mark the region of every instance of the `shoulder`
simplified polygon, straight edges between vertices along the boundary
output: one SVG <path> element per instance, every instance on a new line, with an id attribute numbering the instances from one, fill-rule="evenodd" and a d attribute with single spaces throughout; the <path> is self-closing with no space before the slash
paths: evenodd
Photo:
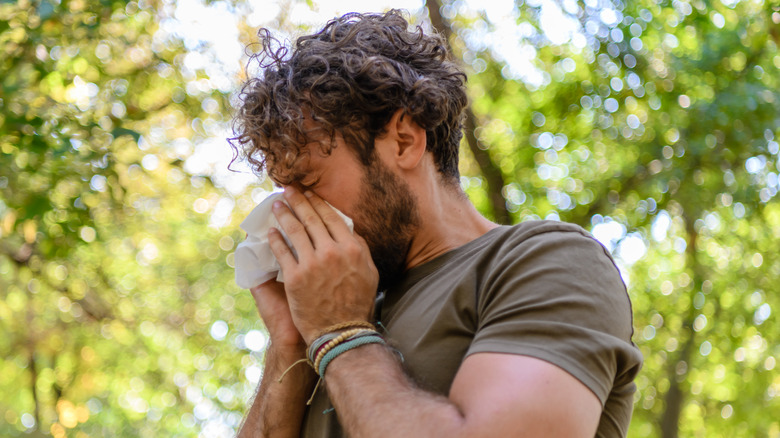
<path id="1" fill-rule="evenodd" d="M 582 227 L 571 223 L 552 221 L 530 221 L 511 226 L 503 226 L 493 231 L 488 253 L 503 265 L 534 264 L 552 263 L 567 272 L 581 268 L 596 268 L 610 275 L 619 275 L 619 271 L 611 256 L 604 246 Z"/>
<path id="2" fill-rule="evenodd" d="M 524 223 L 502 229 L 490 253 L 490 262 L 483 286 L 478 295 L 478 306 L 484 326 L 496 321 L 495 316 L 504 322 L 509 315 L 520 320 L 531 319 L 574 323 L 612 334 L 621 339 L 629 341 L 633 332 L 631 302 L 619 270 L 607 250 L 585 230 L 578 226 L 561 222 L 539 221 Z"/>
<path id="3" fill-rule="evenodd" d="M 483 352 L 520 354 L 542 359 L 565 370 L 585 384 L 605 403 L 618 375 L 633 377 L 642 357 L 631 341 L 633 333 L 632 311 L 629 296 L 618 269 L 606 249 L 580 226 L 564 223 L 539 221 L 502 228 L 493 243 L 494 249 L 486 281 L 477 293 L 478 329 L 468 354 Z"/>
<path id="4" fill-rule="evenodd" d="M 499 227 L 496 234 L 501 237 L 498 240 L 505 243 L 518 243 L 533 239 L 545 242 L 550 242 L 583 239 L 597 243 L 597 242 L 590 233 L 578 225 L 570 223 L 564 222 L 544 220 L 532 221 L 522 222 L 515 225 Z"/>

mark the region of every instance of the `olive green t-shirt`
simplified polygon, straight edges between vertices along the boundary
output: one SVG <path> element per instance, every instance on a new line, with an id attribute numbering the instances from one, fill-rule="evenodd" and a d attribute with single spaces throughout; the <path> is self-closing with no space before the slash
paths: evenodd
<path id="1" fill-rule="evenodd" d="M 605 248 L 580 227 L 562 222 L 534 221 L 494 229 L 482 236 L 433 260 L 409 270 L 397 286 L 387 291 L 377 314 L 391 344 L 403 355 L 405 369 L 421 388 L 446 396 L 460 365 L 468 355 L 481 352 L 508 353 L 536 357 L 560 367 L 585 384 L 602 401 L 603 409 L 596 437 L 621 437 L 626 435 L 631 416 L 635 377 L 641 365 L 642 356 L 631 340 L 633 331 L 630 301 L 618 271 Z M 303 437 L 339 437 L 344 435 L 322 386 L 305 417 L 302 432 Z"/>

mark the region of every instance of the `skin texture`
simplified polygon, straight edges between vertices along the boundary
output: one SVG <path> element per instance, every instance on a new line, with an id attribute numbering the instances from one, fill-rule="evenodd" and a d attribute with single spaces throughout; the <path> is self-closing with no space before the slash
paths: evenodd
<path id="1" fill-rule="evenodd" d="M 304 356 L 306 346 L 300 334 L 293 323 L 283 285 L 273 280 L 251 289 L 261 317 L 272 336 L 270 345 L 266 351 L 264 372 L 255 401 L 247 415 L 240 431 L 237 437 L 287 437 L 298 436 L 304 412 L 304 406 L 315 378 L 314 374 L 308 367 L 300 366 L 293 367 L 281 383 L 277 381 L 284 371 L 297 360 Z"/>
<path id="2" fill-rule="evenodd" d="M 593 437 L 601 411 L 600 401 L 586 386 L 556 366 L 531 357 L 483 352 L 467 357 L 458 372 L 448 397 L 427 393 L 415 387 L 404 374 L 395 356 L 385 347 L 373 344 L 345 352 L 332 361 L 323 380 L 347 435 L 356 437 L 411 436 L 462 436 Z M 300 345 L 300 339 L 309 344 L 319 330 L 342 321 L 369 320 L 379 279 L 364 238 L 350 232 L 323 199 L 356 220 L 356 229 L 371 228 L 358 222 L 372 219 L 359 213 L 366 170 L 343 144 L 338 144 L 329 157 L 312 154 L 310 168 L 315 182 L 305 194 L 291 186 L 284 190 L 291 209 L 280 203 L 273 211 L 298 253 L 297 260 L 276 230 L 269 233 L 270 245 L 285 274 L 284 292 L 272 281 L 252 290 L 261 314 L 272 317 L 266 323 L 272 341 L 270 355 L 276 345 Z M 403 261 L 406 268 L 414 267 L 480 236 L 496 226 L 479 215 L 459 189 L 442 181 L 429 153 L 425 151 L 425 132 L 399 110 L 387 125 L 387 134 L 375 141 L 378 158 L 386 170 L 405 182 L 418 207 L 419 221 Z M 292 404 L 299 393 L 311 383 L 306 379 L 267 383 L 266 376 L 240 436 L 297 436 L 303 406 Z M 277 432 L 261 432 L 264 425 L 272 422 L 286 425 Z M 276 406 L 286 406 L 281 418 L 268 418 L 269 413 L 280 415 Z M 283 311 L 285 295 L 288 312 Z"/>
<path id="3" fill-rule="evenodd" d="M 419 210 L 411 190 L 405 182 L 387 169 L 380 160 L 375 159 L 365 171 L 359 203 L 362 208 L 356 212 L 355 232 L 366 239 L 370 249 L 372 259 L 379 272 L 379 290 L 386 290 L 396 281 L 403 276 L 405 269 L 405 257 L 415 233 L 420 226 Z"/>

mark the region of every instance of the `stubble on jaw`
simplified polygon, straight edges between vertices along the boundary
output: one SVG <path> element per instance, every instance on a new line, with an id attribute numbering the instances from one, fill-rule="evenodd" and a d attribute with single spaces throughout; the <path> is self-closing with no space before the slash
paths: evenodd
<path id="1" fill-rule="evenodd" d="M 378 291 L 385 290 L 399 281 L 406 268 L 406 259 L 413 239 L 420 225 L 420 217 L 416 200 L 407 183 L 384 166 L 377 155 L 365 169 L 359 200 L 355 214 L 354 231 L 365 239 L 370 249 L 372 258 L 379 273 Z"/>

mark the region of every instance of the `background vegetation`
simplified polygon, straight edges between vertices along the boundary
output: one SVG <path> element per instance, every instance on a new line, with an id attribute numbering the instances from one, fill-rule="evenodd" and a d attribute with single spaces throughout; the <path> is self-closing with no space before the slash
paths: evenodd
<path id="1" fill-rule="evenodd" d="M 230 101 L 242 79 L 241 51 L 258 25 L 268 25 L 288 36 L 330 17 L 318 2 L 158 1 L 24 0 L 0 3 L 0 329 L 0 436 L 232 436 L 259 378 L 266 337 L 249 294 L 233 285 L 232 252 L 242 236 L 237 224 L 273 186 L 261 176 L 227 172 Z M 616 255 L 634 303 L 635 339 L 647 359 L 638 381 L 631 437 L 780 437 L 780 390 L 778 325 L 780 258 L 776 249 L 780 228 L 778 137 L 780 133 L 780 4 L 766 0 L 586 0 L 487 2 L 430 0 L 409 5 L 412 21 L 443 31 L 470 77 L 471 106 L 463 148 L 462 185 L 484 214 L 504 224 L 544 217 L 575 222 L 592 231 Z"/>

